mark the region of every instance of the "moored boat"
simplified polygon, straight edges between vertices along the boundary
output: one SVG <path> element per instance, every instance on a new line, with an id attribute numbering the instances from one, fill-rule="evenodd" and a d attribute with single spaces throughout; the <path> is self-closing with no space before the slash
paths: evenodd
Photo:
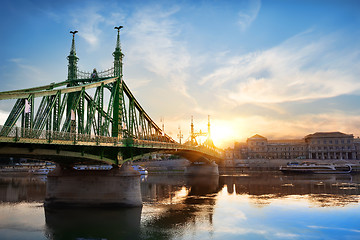
<path id="1" fill-rule="evenodd" d="M 355 163 L 349 164 L 350 165 L 352 169 L 351 173 L 360 173 L 360 161 L 359 163 L 356 163 L 354 164 Z"/>
<path id="2" fill-rule="evenodd" d="M 305 162 L 301 164 L 289 164 L 286 166 L 280 166 L 280 170 L 284 173 L 299 173 L 318 174 L 346 174 L 351 173 L 353 169 L 351 165 L 349 164 L 336 165 L 332 164 L 320 164 L 309 162 Z"/>
<path id="3" fill-rule="evenodd" d="M 32 174 L 37 175 L 47 175 L 50 171 L 54 170 L 55 167 L 43 167 L 45 168 L 40 168 L 32 170 Z"/>
<path id="4" fill-rule="evenodd" d="M 148 173 L 148 171 L 146 169 L 139 165 L 132 165 L 133 169 L 137 171 L 142 175 L 147 175 Z"/>
<path id="5" fill-rule="evenodd" d="M 76 170 L 108 170 L 112 169 L 112 166 L 110 165 L 75 165 L 73 168 Z"/>

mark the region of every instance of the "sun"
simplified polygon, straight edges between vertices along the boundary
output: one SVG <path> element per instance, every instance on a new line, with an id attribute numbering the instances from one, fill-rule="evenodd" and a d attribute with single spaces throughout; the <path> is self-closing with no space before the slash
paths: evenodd
<path id="1" fill-rule="evenodd" d="M 216 123 L 211 125 L 211 137 L 213 141 L 215 146 L 218 147 L 222 148 L 230 146 L 234 141 L 236 138 L 234 130 L 230 124 L 224 124 Z"/>

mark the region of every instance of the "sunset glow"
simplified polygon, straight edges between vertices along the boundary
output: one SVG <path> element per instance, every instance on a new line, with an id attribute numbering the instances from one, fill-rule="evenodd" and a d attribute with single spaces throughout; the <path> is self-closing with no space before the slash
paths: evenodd
<path id="1" fill-rule="evenodd" d="M 234 129 L 232 126 L 228 125 L 213 125 L 211 131 L 211 135 L 215 146 L 220 147 L 224 147 L 230 143 L 228 142 L 233 142 L 238 137 L 237 134 L 236 135 Z"/>
<path id="2" fill-rule="evenodd" d="M 67 76 L 67 58 L 71 42 L 70 30 L 77 30 L 76 47 L 80 70 L 91 71 L 95 66 L 99 71 L 112 67 L 116 35 L 115 26 L 122 25 L 121 45 L 124 55 L 124 80 L 148 115 L 160 126 L 159 118 L 165 118 L 166 132 L 177 140 L 178 128 L 181 124 L 184 142 L 190 134 L 190 115 L 197 120 L 196 130 L 207 131 L 207 115 L 211 116 L 213 141 L 218 146 L 224 147 L 232 145 L 234 141 L 244 141 L 253 134 L 259 134 L 273 139 L 298 138 L 317 131 L 341 131 L 359 136 L 360 110 L 357 105 L 360 100 L 359 64 L 360 20 L 358 1 L 331 1 L 330 5 L 322 2 L 314 4 L 310 1 L 224 1 L 202 2 L 184 1 L 172 4 L 167 1 L 129 2 L 122 4 L 112 1 L 92 1 L 81 4 L 75 1 L 53 2 L 39 1 L 29 2 L 24 6 L 16 1 L 4 1 L 1 17 L 6 23 L 0 29 L 8 34 L 1 40 L 3 47 L 0 63 L 4 71 L 0 72 L 1 82 L 0 91 L 39 86 L 65 80 Z M 13 105 L 6 102 L 0 102 L 0 119 L 3 124 Z"/>

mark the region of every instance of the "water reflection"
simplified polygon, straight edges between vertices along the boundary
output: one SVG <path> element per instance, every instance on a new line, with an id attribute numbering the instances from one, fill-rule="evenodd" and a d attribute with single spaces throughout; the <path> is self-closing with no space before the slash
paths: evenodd
<path id="1" fill-rule="evenodd" d="M 43 178 L 33 177 L 10 177 L 4 176 L 0 178 L 0 202 L 7 202 L 14 203 L 24 201 L 28 202 L 39 201 L 43 201 L 45 197 L 46 184 Z"/>
<path id="2" fill-rule="evenodd" d="M 48 239 L 57 240 L 80 239 L 139 239 L 139 235 L 141 214 L 141 208 L 115 209 L 56 209 L 49 209 L 45 208 L 46 230 L 45 234 Z"/>
<path id="3" fill-rule="evenodd" d="M 29 226 L 23 227 L 26 221 L 36 223 L 30 226 L 32 231 L 43 232 L 43 239 L 170 239 L 221 239 L 256 238 L 286 239 L 290 237 L 319 239 L 333 236 L 341 236 L 341 232 L 347 231 L 348 240 L 359 234 L 360 230 L 357 224 L 360 220 L 356 213 L 360 208 L 360 175 L 285 175 L 275 172 L 253 172 L 236 176 L 204 177 L 187 177 L 180 175 L 151 175 L 141 180 L 141 191 L 144 204 L 142 208 L 120 209 L 45 209 L 45 214 L 41 211 L 46 189 L 45 182 L 41 179 L 25 177 L 0 177 L 0 236 L 7 236 L 7 239 L 20 239 L 28 236 Z M 23 202 L 35 202 L 37 205 L 27 205 Z M 17 233 L 13 235 L 13 226 L 17 227 Z M 39 234 L 34 235 L 34 239 L 39 239 Z"/>
<path id="4" fill-rule="evenodd" d="M 191 229 L 200 224 L 210 226 L 209 233 L 211 229 L 213 218 L 214 206 L 216 202 L 216 195 L 221 189 L 219 186 L 219 176 L 195 177 L 173 176 L 149 176 L 146 182 L 142 184 L 144 206 L 143 208 L 142 231 L 142 237 L 145 239 L 165 239 L 178 238 L 183 235 L 184 231 Z"/>
<path id="5" fill-rule="evenodd" d="M 269 204 L 276 199 L 285 198 L 292 195 L 299 195 L 307 198 L 315 206 L 325 207 L 334 206 L 342 206 L 359 201 L 360 187 L 360 175 L 303 175 L 287 175 L 268 173 L 254 173 L 237 176 L 224 176 L 220 178 L 220 186 L 226 186 L 229 194 L 233 194 L 234 192 L 239 195 L 249 195 L 253 202 L 259 205 Z"/>

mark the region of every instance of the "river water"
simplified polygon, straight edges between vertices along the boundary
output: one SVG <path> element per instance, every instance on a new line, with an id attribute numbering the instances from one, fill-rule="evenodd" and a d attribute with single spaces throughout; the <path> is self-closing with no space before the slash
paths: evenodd
<path id="1" fill-rule="evenodd" d="M 235 176 L 225 175 L 217 177 L 187 177 L 180 175 L 151 175 L 141 179 L 141 187 L 143 202 L 143 208 L 117 209 L 44 209 L 43 204 L 46 188 L 46 177 L 20 177 L 0 176 L 0 240 L 31 239 L 67 239 L 76 239 L 80 240 L 91 239 L 101 240 L 110 239 L 352 239 L 360 239 L 360 175 L 307 175 L 287 176 L 277 172 L 252 172 L 239 174 Z"/>

